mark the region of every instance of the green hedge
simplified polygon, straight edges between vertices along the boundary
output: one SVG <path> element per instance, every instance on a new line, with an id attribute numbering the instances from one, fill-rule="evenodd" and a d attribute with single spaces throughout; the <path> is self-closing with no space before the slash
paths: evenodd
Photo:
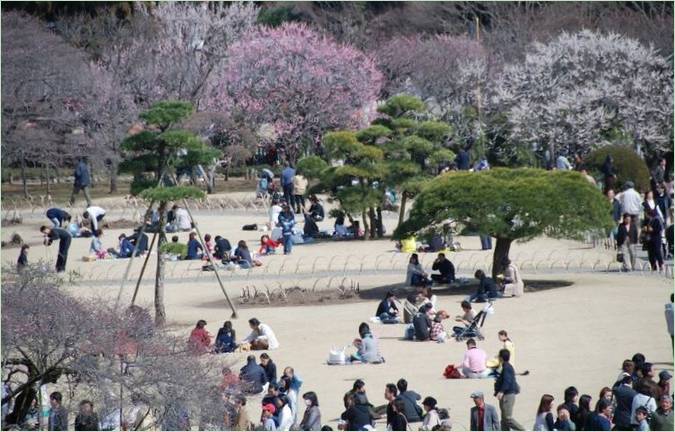
<path id="1" fill-rule="evenodd" d="M 627 146 L 617 145 L 610 145 L 598 149 L 589 154 L 586 160 L 586 164 L 594 177 L 598 178 L 602 178 L 603 176 L 600 170 L 608 154 L 612 156 L 614 160 L 614 165 L 617 176 L 617 182 L 616 186 L 617 192 L 622 189 L 625 182 L 632 181 L 635 185 L 636 190 L 644 191 L 650 188 L 650 174 L 647 166 L 644 160 L 633 150 Z"/>

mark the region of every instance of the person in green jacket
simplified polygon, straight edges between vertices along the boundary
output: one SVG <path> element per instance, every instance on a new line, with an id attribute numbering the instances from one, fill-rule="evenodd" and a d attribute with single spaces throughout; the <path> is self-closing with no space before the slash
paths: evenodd
<path id="1" fill-rule="evenodd" d="M 669 395 L 663 395 L 659 401 L 659 408 L 652 415 L 650 423 L 650 429 L 653 431 L 674 431 L 673 406 L 673 398 Z"/>

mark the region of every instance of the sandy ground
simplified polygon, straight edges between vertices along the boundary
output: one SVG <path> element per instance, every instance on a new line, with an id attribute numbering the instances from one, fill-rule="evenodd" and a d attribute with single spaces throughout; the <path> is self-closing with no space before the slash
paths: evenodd
<path id="1" fill-rule="evenodd" d="M 599 270 L 613 261 L 613 252 L 589 248 L 577 242 L 537 239 L 531 242 L 513 245 L 512 258 L 521 264 L 525 278 L 573 281 L 571 286 L 532 293 L 518 299 L 500 300 L 496 305 L 496 313 L 488 317 L 484 329 L 487 339 L 478 345 L 492 355 L 500 348 L 496 335 L 499 329 L 508 329 L 516 346 L 516 369 L 531 371 L 529 376 L 519 377 L 522 392 L 516 403 L 515 416 L 526 427 L 532 427 L 539 398 L 544 393 L 552 393 L 560 402 L 565 386 L 573 385 L 596 398 L 600 389 L 613 383 L 623 360 L 640 351 L 660 369 L 673 370 L 672 354 L 664 320 L 664 306 L 673 288 L 671 280 L 651 276 L 590 272 L 594 264 Z M 455 430 L 468 430 L 471 391 L 485 391 L 489 403 L 497 404 L 492 395 L 493 380 L 445 380 L 442 373 L 447 364 L 461 362 L 465 344 L 452 341 L 444 344 L 401 341 L 403 326 L 374 325 L 386 363 L 382 365 L 326 366 L 325 361 L 331 347 L 348 345 L 357 335 L 357 327 L 374 313 L 377 301 L 347 304 L 243 309 L 233 325 L 241 337 L 247 333 L 247 318 L 257 317 L 273 327 L 282 346 L 270 354 L 279 367 L 292 366 L 305 381 L 301 391 L 317 391 L 324 421 L 334 427 L 342 409 L 342 396 L 357 378 L 365 379 L 371 403 L 384 404 L 383 392 L 385 384 L 405 377 L 413 389 L 423 396 L 434 396 L 442 407 L 449 408 Z M 228 292 L 235 298 L 245 286 L 257 288 L 309 284 L 327 288 L 329 277 L 323 274 L 341 273 L 339 277 L 358 282 L 362 289 L 402 282 L 406 255 L 394 253 L 391 240 L 367 242 L 330 242 L 295 247 L 292 257 L 275 256 L 264 258 L 265 268 L 254 270 L 246 279 L 244 271 L 224 275 Z M 166 304 L 170 325 L 187 336 L 197 319 L 207 319 L 209 331 L 214 334 L 230 313 L 212 274 L 198 271 L 196 263 L 168 263 L 170 273 L 166 288 Z M 124 260 L 87 263 L 80 261 L 89 248 L 89 239 L 75 239 L 71 250 L 68 269 L 80 272 L 85 278 L 68 288 L 80 296 L 97 295 L 115 297 L 126 264 Z M 244 238 L 253 247 L 262 233 L 240 231 L 243 224 L 267 221 L 265 214 L 236 212 L 225 213 L 199 212 L 201 232 L 227 236 L 232 243 Z M 459 239 L 466 250 L 449 256 L 459 264 L 459 276 L 471 277 L 475 267 L 484 267 L 492 255 L 480 250 L 477 236 Z M 44 222 L 36 217 L 19 226 L 3 229 L 2 238 L 6 240 L 16 230 L 26 241 L 39 243 L 41 237 L 37 229 Z M 57 247 L 46 248 L 40 245 L 30 249 L 30 261 L 45 259 L 53 266 Z M 462 295 L 439 296 L 439 307 L 457 315 Z M 139 295 L 139 303 L 150 305 L 152 301 L 152 286 L 144 282 Z M 3 265 L 16 261 L 17 249 L 6 249 L 1 252 Z M 223 364 L 231 362 L 238 368 L 244 361 L 244 355 L 223 355 Z M 109 230 L 104 241 L 107 247 L 114 246 L 120 230 Z M 578 272 L 561 270 L 565 265 L 588 268 Z M 123 295 L 125 302 L 131 297 L 132 283 L 128 283 Z M 253 418 L 258 415 L 258 407 L 251 403 L 248 408 Z M 396 215 L 388 215 L 387 226 L 392 229 Z M 136 259 L 131 273 L 136 275 L 141 263 Z M 435 256 L 422 257 L 429 266 Z M 326 221 L 320 227 L 329 228 L 333 221 Z"/>

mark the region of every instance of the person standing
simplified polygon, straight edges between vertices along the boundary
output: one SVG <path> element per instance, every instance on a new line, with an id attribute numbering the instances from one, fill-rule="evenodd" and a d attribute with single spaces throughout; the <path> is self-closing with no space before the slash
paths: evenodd
<path id="1" fill-rule="evenodd" d="M 282 233 L 284 249 L 284 255 L 290 255 L 292 250 L 293 242 L 293 228 L 295 225 L 295 216 L 290 207 L 289 204 L 284 204 L 283 209 L 278 218 L 278 225 L 282 228 Z"/>
<path id="2" fill-rule="evenodd" d="M 266 352 L 260 355 L 260 365 L 265 371 L 267 379 L 270 384 L 277 384 L 277 370 L 276 365 Z"/>
<path id="3" fill-rule="evenodd" d="M 568 159 L 563 155 L 559 155 L 557 159 L 556 160 L 556 169 L 559 170 L 572 170 L 572 166 Z"/>
<path id="4" fill-rule="evenodd" d="M 301 395 L 305 403 L 306 409 L 304 413 L 303 418 L 299 426 L 301 431 L 319 431 L 321 428 L 321 415 L 317 396 L 315 392 L 311 391 Z"/>
<path id="5" fill-rule="evenodd" d="M 46 217 L 51 221 L 54 227 L 65 227 L 67 222 L 68 224 L 71 220 L 71 215 L 63 209 L 57 208 L 49 208 L 46 213 Z"/>
<path id="6" fill-rule="evenodd" d="M 516 381 L 515 372 L 512 366 L 509 362 L 510 358 L 510 353 L 506 348 L 499 351 L 499 356 L 502 366 L 502 372 L 496 380 L 494 386 L 495 396 L 499 401 L 499 405 L 501 413 L 501 422 L 502 430 L 525 430 L 513 417 L 513 412 L 516 396 L 520 391 L 519 385 Z"/>
<path id="7" fill-rule="evenodd" d="M 58 255 L 56 263 L 56 272 L 64 272 L 66 268 L 66 264 L 69 250 L 71 244 L 72 238 L 71 234 L 67 231 L 61 228 L 51 228 L 43 226 L 39 229 L 45 236 L 45 245 L 50 246 L 54 240 L 58 240 L 59 244 Z"/>
<path id="8" fill-rule="evenodd" d="M 656 209 L 651 209 L 646 212 L 647 216 L 646 223 L 644 227 L 645 239 L 648 255 L 648 257 L 652 271 L 657 271 L 655 270 L 663 271 L 662 237 L 663 227 L 662 220 L 657 214 Z"/>
<path id="9" fill-rule="evenodd" d="M 623 214 L 629 214 L 632 218 L 632 223 L 635 225 L 642 209 L 642 199 L 639 193 L 634 188 L 634 183 L 631 181 L 627 181 L 624 186 L 624 191 L 617 196 L 617 198 L 621 204 L 621 210 Z"/>
<path id="10" fill-rule="evenodd" d="M 468 151 L 468 146 L 460 149 L 456 156 L 455 161 L 458 170 L 469 170 L 471 165 L 470 162 L 470 157 Z"/>
<path id="11" fill-rule="evenodd" d="M 404 402 L 400 400 L 390 402 L 388 406 L 392 406 L 392 414 L 391 419 L 388 423 L 389 430 L 394 431 L 407 431 L 409 426 L 407 419 L 404 414 L 405 408 Z"/>
<path id="12" fill-rule="evenodd" d="M 554 397 L 548 394 L 544 394 L 541 399 L 537 412 L 537 415 L 533 427 L 532 431 L 551 431 L 555 430 L 555 422 L 554 417 L 552 412 L 553 408 Z"/>
<path id="13" fill-rule="evenodd" d="M 492 248 L 492 239 L 490 235 L 486 234 L 479 234 L 479 236 L 481 244 L 481 250 L 491 250 Z"/>
<path id="14" fill-rule="evenodd" d="M 611 213 L 612 218 L 615 224 L 614 228 L 608 230 L 608 235 L 606 248 L 609 249 L 610 247 L 614 249 L 616 248 L 616 244 L 617 228 L 622 218 L 621 208 L 621 204 L 618 199 L 616 199 L 614 190 L 609 188 L 606 192 L 607 198 L 612 208 Z"/>
<path id="15" fill-rule="evenodd" d="M 604 192 L 607 193 L 610 189 L 614 189 L 616 182 L 617 178 L 614 165 L 614 161 L 612 156 L 608 154 L 600 170 L 602 172 L 603 176 Z"/>
<path id="16" fill-rule="evenodd" d="M 59 392 L 54 392 L 50 394 L 50 407 L 48 421 L 48 431 L 68 431 L 68 412 L 62 405 L 62 394 Z"/>
<path id="17" fill-rule="evenodd" d="M 83 214 L 83 219 L 90 222 L 91 228 L 92 233 L 96 231 L 99 227 L 99 222 L 101 222 L 104 217 L 106 212 L 103 208 L 96 206 L 89 206 Z"/>
<path id="18" fill-rule="evenodd" d="M 633 380 L 631 374 L 625 373 L 619 385 L 614 388 L 614 395 L 616 402 L 616 406 L 614 418 L 613 418 L 617 431 L 628 431 L 632 430 L 631 421 L 631 417 L 632 403 L 633 399 L 637 393 L 632 387 Z"/>
<path id="19" fill-rule="evenodd" d="M 659 401 L 659 408 L 652 415 L 650 425 L 650 429 L 653 431 L 674 431 L 673 402 L 671 395 L 662 395 Z"/>
<path id="20" fill-rule="evenodd" d="M 438 414 L 437 405 L 437 400 L 432 397 L 427 397 L 423 400 L 422 404 L 426 412 L 426 414 L 423 419 L 423 423 L 419 430 L 422 431 L 429 431 L 440 424 L 440 418 Z"/>
<path id="21" fill-rule="evenodd" d="M 79 412 L 76 417 L 74 427 L 76 431 L 99 431 L 99 421 L 98 416 L 93 410 L 93 403 L 88 400 L 82 400 L 79 405 Z"/>
<path id="22" fill-rule="evenodd" d="M 294 206 L 294 191 L 293 182 L 296 172 L 290 163 L 288 163 L 282 172 L 281 177 L 281 183 L 284 196 L 286 203 L 292 207 Z"/>
<path id="23" fill-rule="evenodd" d="M 304 210 L 305 202 L 304 194 L 306 193 L 306 189 L 308 185 L 308 180 L 298 171 L 293 178 L 293 182 L 294 204 L 296 213 L 300 213 Z"/>
<path id="24" fill-rule="evenodd" d="M 667 327 L 667 329 L 671 339 L 671 349 L 675 349 L 674 326 L 674 296 L 672 293 L 670 296 L 670 303 L 665 303 L 665 316 Z"/>
<path id="25" fill-rule="evenodd" d="M 637 251 L 636 246 L 638 242 L 638 238 L 637 227 L 634 225 L 632 216 L 626 212 L 623 216 L 623 222 L 618 226 L 617 233 L 617 246 L 623 258 L 622 263 L 622 267 L 624 271 L 630 271 L 634 270 L 636 265 Z"/>
<path id="26" fill-rule="evenodd" d="M 247 363 L 240 371 L 240 381 L 242 384 L 243 391 L 249 394 L 259 394 L 263 392 L 263 386 L 268 383 L 267 376 L 264 369 L 256 363 L 256 359 L 254 355 L 249 355 L 247 358 Z"/>
<path id="27" fill-rule="evenodd" d="M 469 396 L 473 399 L 475 406 L 470 409 L 470 431 L 496 431 L 500 430 L 500 420 L 496 408 L 493 406 L 485 403 L 483 393 L 479 391 L 475 391 Z"/>
<path id="28" fill-rule="evenodd" d="M 665 158 L 660 158 L 657 166 L 652 173 L 652 182 L 653 190 L 655 190 L 655 186 L 663 183 L 668 180 L 667 175 L 667 162 Z"/>
<path id="29" fill-rule="evenodd" d="M 91 184 L 91 177 L 86 158 L 81 158 L 76 166 L 74 173 L 74 177 L 73 190 L 69 201 L 71 206 L 75 203 L 75 197 L 82 190 L 89 208 L 92 204 L 89 191 Z"/>

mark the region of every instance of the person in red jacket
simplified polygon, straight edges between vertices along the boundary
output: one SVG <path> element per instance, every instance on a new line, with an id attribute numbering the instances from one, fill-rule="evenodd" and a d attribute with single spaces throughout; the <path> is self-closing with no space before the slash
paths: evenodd
<path id="1" fill-rule="evenodd" d="M 205 328 L 207 322 L 204 320 L 199 320 L 196 325 L 196 327 L 192 331 L 188 343 L 189 347 L 197 354 L 202 354 L 210 351 L 211 343 L 211 336 Z"/>
<path id="2" fill-rule="evenodd" d="M 261 245 L 258 253 L 261 255 L 267 255 L 275 253 L 275 249 L 281 245 L 281 243 L 276 241 L 272 239 L 267 235 L 263 235 L 260 240 Z"/>

